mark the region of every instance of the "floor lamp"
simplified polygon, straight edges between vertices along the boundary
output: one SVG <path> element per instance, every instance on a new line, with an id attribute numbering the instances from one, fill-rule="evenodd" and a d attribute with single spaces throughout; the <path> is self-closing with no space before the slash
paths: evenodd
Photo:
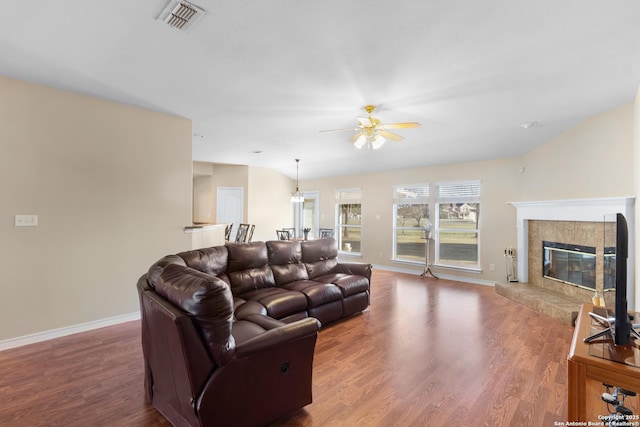
<path id="1" fill-rule="evenodd" d="M 438 280 L 438 277 L 431 271 L 430 258 L 430 252 L 431 230 L 431 223 L 427 222 L 425 229 L 425 238 L 424 236 L 425 244 L 425 265 L 424 270 L 420 276 L 421 278 L 432 277 Z"/>

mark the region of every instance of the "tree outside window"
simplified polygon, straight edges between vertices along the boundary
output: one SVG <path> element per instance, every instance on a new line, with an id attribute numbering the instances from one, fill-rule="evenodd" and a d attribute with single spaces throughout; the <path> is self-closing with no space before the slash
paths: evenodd
<path id="1" fill-rule="evenodd" d="M 429 220 L 429 205 L 428 201 L 429 191 L 429 184 L 398 186 L 394 188 L 394 247 L 393 260 L 423 263 L 425 262 L 425 229 Z"/>

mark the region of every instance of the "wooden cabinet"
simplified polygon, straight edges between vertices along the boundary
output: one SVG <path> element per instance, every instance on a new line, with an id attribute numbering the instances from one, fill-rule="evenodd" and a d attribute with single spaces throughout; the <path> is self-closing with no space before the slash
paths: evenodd
<path id="1" fill-rule="evenodd" d="M 589 346 L 598 345 L 602 346 L 613 345 L 608 343 L 590 344 L 584 343 L 583 339 L 589 336 L 594 332 L 591 318 L 589 314 L 593 309 L 592 304 L 583 304 L 578 316 L 568 358 L 568 421 L 602 423 L 602 416 L 609 414 L 607 404 L 601 400 L 602 393 L 606 391 L 603 383 L 640 393 L 640 368 L 593 355 L 596 351 Z M 624 405 L 633 410 L 634 415 L 628 418 L 629 425 L 640 426 L 640 416 L 638 416 L 638 397 L 628 397 Z M 640 352 L 634 356 L 638 359 Z"/>

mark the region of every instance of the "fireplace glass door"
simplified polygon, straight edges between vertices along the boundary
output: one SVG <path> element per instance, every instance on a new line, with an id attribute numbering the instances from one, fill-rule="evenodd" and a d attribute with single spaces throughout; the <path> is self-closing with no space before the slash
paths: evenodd
<path id="1" fill-rule="evenodd" d="M 548 278 L 560 281 L 569 284 L 595 290 L 596 286 L 596 248 L 594 247 L 575 245 L 544 241 L 543 246 L 544 261 L 543 264 L 543 275 Z"/>

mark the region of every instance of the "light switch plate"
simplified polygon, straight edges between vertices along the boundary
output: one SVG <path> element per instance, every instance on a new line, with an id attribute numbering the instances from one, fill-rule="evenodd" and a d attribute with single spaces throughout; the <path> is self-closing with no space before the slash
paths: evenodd
<path id="1" fill-rule="evenodd" d="M 38 224 L 38 215 L 30 215 L 19 214 L 15 215 L 15 227 L 30 226 L 37 226 Z"/>

